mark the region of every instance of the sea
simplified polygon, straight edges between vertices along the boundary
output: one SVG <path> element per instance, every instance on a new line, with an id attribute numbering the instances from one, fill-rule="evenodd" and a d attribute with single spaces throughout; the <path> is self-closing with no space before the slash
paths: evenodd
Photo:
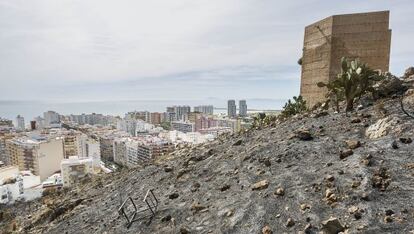
<path id="1" fill-rule="evenodd" d="M 57 112 L 64 115 L 85 113 L 86 114 L 95 113 L 99 114 L 119 116 L 123 117 L 127 112 L 132 111 L 166 112 L 166 106 L 181 105 L 188 105 L 192 107 L 199 105 L 213 105 L 215 108 L 215 114 L 226 113 L 227 101 L 221 99 L 211 98 L 213 99 L 201 100 L 133 100 L 111 101 L 89 101 L 85 102 L 79 101 L 75 102 L 53 101 L 20 101 L 0 100 L 0 117 L 12 120 L 15 120 L 16 116 L 21 114 L 25 119 L 26 123 L 34 118 L 38 116 L 43 116 L 43 113 L 50 110 Z M 247 99 L 248 111 L 276 111 L 281 109 L 286 101 L 281 99 Z"/>

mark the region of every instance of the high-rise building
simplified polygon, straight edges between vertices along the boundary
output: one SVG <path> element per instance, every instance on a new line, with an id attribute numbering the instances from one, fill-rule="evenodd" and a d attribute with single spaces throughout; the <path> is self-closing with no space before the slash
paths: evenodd
<path id="1" fill-rule="evenodd" d="M 240 100 L 239 103 L 239 116 L 244 117 L 248 116 L 247 115 L 247 107 L 246 100 Z"/>
<path id="2" fill-rule="evenodd" d="M 33 172 L 33 174 L 39 176 L 42 181 L 44 180 L 56 172 L 60 170 L 60 162 L 63 160 L 64 156 L 63 146 L 61 137 L 46 139 L 43 138 L 35 139 L 24 137 L 22 138 L 14 138 L 6 141 L 6 146 L 10 164 L 18 166 L 20 171 L 29 170 Z"/>
<path id="3" fill-rule="evenodd" d="M 161 118 L 162 114 L 157 112 L 152 112 L 150 116 L 151 116 L 150 123 L 151 121 L 151 124 L 157 125 L 161 124 L 162 118 L 162 116 Z"/>
<path id="4" fill-rule="evenodd" d="M 228 109 L 227 107 L 228 117 L 231 118 L 235 118 L 237 115 L 237 108 L 235 102 L 235 100 L 228 100 Z"/>
<path id="5" fill-rule="evenodd" d="M 305 28 L 305 32 L 302 61 L 302 72 L 300 93 L 310 107 L 326 100 L 327 89 L 318 87 L 316 83 L 323 82 L 328 82 L 336 78 L 341 69 L 341 58 L 346 57 L 350 59 L 358 59 L 362 62 L 368 64 L 369 68 L 381 70 L 383 72 L 388 71 L 389 67 L 391 40 L 391 31 L 389 28 L 389 11 L 376 12 L 340 15 L 334 15 L 310 25 Z"/>
<path id="6" fill-rule="evenodd" d="M 16 129 L 22 131 L 26 130 L 25 129 L 25 124 L 24 117 L 23 117 L 19 115 L 16 118 Z"/>
<path id="7" fill-rule="evenodd" d="M 211 105 L 203 105 L 199 106 L 195 106 L 194 108 L 194 112 L 198 112 L 209 115 L 213 115 L 214 111 L 214 107 Z"/>
<path id="8" fill-rule="evenodd" d="M 53 111 L 46 111 L 48 112 L 44 112 L 44 117 L 45 125 L 46 127 L 50 127 L 52 124 L 56 124 L 60 123 L 60 118 L 58 113 Z"/>
<path id="9" fill-rule="evenodd" d="M 174 106 L 172 107 L 167 107 L 167 113 L 175 113 L 175 120 L 181 121 L 179 120 L 184 120 L 189 112 L 191 112 L 191 107 L 189 106 Z"/>

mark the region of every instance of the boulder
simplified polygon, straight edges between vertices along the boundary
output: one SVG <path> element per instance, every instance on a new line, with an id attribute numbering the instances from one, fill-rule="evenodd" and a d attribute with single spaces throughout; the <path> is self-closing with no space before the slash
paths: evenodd
<path id="1" fill-rule="evenodd" d="M 395 127 L 395 126 L 399 124 L 400 122 L 399 118 L 395 117 L 387 117 L 385 118 L 379 119 L 377 122 L 367 128 L 365 134 L 369 139 L 376 139 L 385 136 L 391 132 Z"/>
<path id="2" fill-rule="evenodd" d="M 403 85 L 403 81 L 398 78 L 394 76 L 390 75 L 389 75 L 383 80 L 382 80 L 373 86 L 375 90 L 375 98 L 390 97 L 395 94 L 399 94 L 403 93 L 406 89 Z"/>
<path id="3" fill-rule="evenodd" d="M 296 132 L 296 137 L 301 140 L 306 141 L 312 140 L 313 138 L 309 130 L 305 129 L 301 129 Z"/>
<path id="4" fill-rule="evenodd" d="M 355 149 L 361 146 L 361 145 L 360 141 L 356 140 L 346 140 L 345 142 L 349 149 Z"/>
<path id="5" fill-rule="evenodd" d="M 408 68 L 407 68 L 404 74 L 403 78 L 408 78 L 414 75 L 414 67 L 410 67 Z"/>
<path id="6" fill-rule="evenodd" d="M 258 182 L 254 184 L 253 183 L 252 190 L 260 190 L 267 189 L 267 188 L 269 184 L 269 182 L 267 180 L 263 180 Z"/>
<path id="7" fill-rule="evenodd" d="M 272 234 L 273 233 L 271 229 L 267 224 L 266 226 L 262 228 L 262 234 Z"/>
<path id="8" fill-rule="evenodd" d="M 322 229 L 323 233 L 328 234 L 336 234 L 340 232 L 342 232 L 346 229 L 344 227 L 337 218 L 332 217 L 322 222 Z"/>

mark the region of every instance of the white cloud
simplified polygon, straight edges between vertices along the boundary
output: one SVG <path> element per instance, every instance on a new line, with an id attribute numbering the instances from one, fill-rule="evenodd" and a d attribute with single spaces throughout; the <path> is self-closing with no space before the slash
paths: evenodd
<path id="1" fill-rule="evenodd" d="M 45 98 L 53 98 L 57 95 L 47 89 L 87 85 L 86 89 L 93 89 L 100 84 L 119 82 L 120 86 L 131 81 L 142 81 L 143 86 L 158 77 L 169 79 L 171 85 L 183 78 L 176 74 L 190 74 L 194 79 L 190 84 L 196 86 L 210 79 L 219 80 L 222 85 L 230 83 L 221 81 L 230 77 L 235 82 L 245 86 L 247 80 L 265 81 L 290 80 L 299 78 L 300 72 L 295 63 L 301 54 L 304 26 L 317 20 L 333 14 L 363 11 L 392 9 L 393 47 L 392 68 L 399 74 L 409 63 L 408 55 L 413 52 L 410 45 L 413 34 L 412 28 L 413 16 L 407 9 L 412 9 L 414 2 L 405 0 L 393 1 L 378 0 L 360 1 L 354 0 L 345 2 L 337 0 L 333 1 L 311 0 L 305 2 L 297 0 L 288 1 L 270 0 L 153 0 L 149 1 L 139 0 L 106 1 L 102 0 L 36 0 L 32 1 L 16 0 L 0 0 L 0 99 Z M 58 95 L 70 99 L 77 90 L 63 91 Z M 98 91 L 91 90 L 91 98 L 97 99 L 101 97 Z M 257 88 L 251 96 L 260 97 L 261 93 Z M 292 87 L 292 96 L 296 95 L 298 84 Z M 159 95 L 167 95 L 162 89 L 156 89 Z M 248 90 L 248 86 L 240 88 L 240 93 Z M 185 94 L 186 98 L 202 94 Z M 245 68 L 249 68 L 247 79 Z M 114 93 L 114 100 L 120 95 Z"/>

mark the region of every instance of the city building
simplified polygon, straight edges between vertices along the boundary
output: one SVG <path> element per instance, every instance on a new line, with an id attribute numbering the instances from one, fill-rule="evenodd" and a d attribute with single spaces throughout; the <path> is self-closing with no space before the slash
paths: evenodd
<path id="1" fill-rule="evenodd" d="M 188 106 L 183 105 L 185 106 L 179 106 L 167 107 L 167 113 L 175 113 L 175 119 L 171 121 L 173 121 L 178 120 L 176 121 L 181 121 L 185 120 L 187 113 L 191 112 L 191 108 L 192 107 Z"/>
<path id="2" fill-rule="evenodd" d="M 6 145 L 6 141 L 15 137 L 16 136 L 14 133 L 8 132 L 1 132 L 0 130 L 0 161 L 1 161 L 6 165 L 11 165 L 9 161 L 9 157 L 7 151 Z"/>
<path id="3" fill-rule="evenodd" d="M 20 138 L 14 138 L 6 141 L 6 147 L 8 159 L 8 162 L 12 165 L 18 166 L 20 171 L 31 171 L 34 175 L 39 176 L 42 181 L 49 176 L 60 170 L 60 163 L 64 158 L 63 142 L 61 137 L 37 138 L 22 137 Z"/>
<path id="4" fill-rule="evenodd" d="M 146 111 L 132 111 L 134 112 L 129 112 L 125 114 L 125 119 L 141 120 L 146 122 L 150 122 L 150 112 Z"/>
<path id="5" fill-rule="evenodd" d="M 80 115 L 70 115 L 66 117 L 71 121 L 80 125 L 88 124 L 89 125 L 100 125 L 105 126 L 112 125 L 116 124 L 116 117 L 108 115 L 107 116 L 100 114 L 93 113 L 91 114 L 84 114 L 84 113 Z"/>
<path id="6" fill-rule="evenodd" d="M 36 129 L 41 129 L 45 127 L 45 121 L 42 117 L 38 116 L 39 117 L 34 118 L 34 120 L 36 123 Z"/>
<path id="7" fill-rule="evenodd" d="M 80 158 L 76 156 L 72 156 L 67 159 L 63 159 L 61 162 L 61 173 L 64 187 L 69 187 L 73 185 L 78 183 L 90 175 L 93 174 L 93 160 L 90 158 Z"/>
<path id="8" fill-rule="evenodd" d="M 1 118 L 0 119 L 0 128 L 6 128 L 13 127 L 13 125 L 12 121 L 7 119 Z"/>
<path id="9" fill-rule="evenodd" d="M 64 158 L 66 158 L 66 159 L 72 156 L 79 156 L 77 155 L 81 154 L 81 143 L 82 133 L 73 130 L 70 130 L 62 132 L 63 140 L 64 154 Z"/>
<path id="10" fill-rule="evenodd" d="M 19 171 L 18 167 L 12 166 L 0 168 L 0 204 L 8 204 L 12 203 L 17 200 L 23 199 L 26 201 L 32 200 L 41 196 L 41 189 L 35 188 L 40 182 L 39 176 L 35 176 L 29 171 Z"/>
<path id="11" fill-rule="evenodd" d="M 162 115 L 163 117 L 162 113 L 154 112 L 150 114 L 150 123 L 156 125 L 157 125 L 161 124 L 163 120 Z"/>
<path id="12" fill-rule="evenodd" d="M 60 117 L 58 113 L 53 111 L 46 111 L 48 112 L 44 112 L 44 121 L 45 127 L 51 127 L 52 125 L 60 123 Z"/>
<path id="13" fill-rule="evenodd" d="M 131 141 L 126 142 L 126 149 L 128 161 L 128 166 L 133 167 L 139 165 L 143 162 L 147 161 L 152 160 L 160 156 L 165 155 L 171 152 L 174 148 L 170 142 L 160 138 L 156 137 L 151 137 L 147 136 L 147 137 L 138 138 Z"/>
<path id="14" fill-rule="evenodd" d="M 227 111 L 229 119 L 230 118 L 235 118 L 237 115 L 237 108 L 235 102 L 235 100 L 228 100 L 228 106 Z"/>
<path id="15" fill-rule="evenodd" d="M 198 112 L 208 115 L 213 115 L 214 113 L 214 109 L 213 105 L 201 105 L 199 106 L 195 106 L 194 108 L 194 112 Z"/>
<path id="16" fill-rule="evenodd" d="M 327 89 L 318 87 L 316 83 L 323 82 L 328 82 L 336 78 L 341 69 L 341 65 L 340 61 L 343 56 L 352 59 L 358 59 L 362 62 L 368 64 L 369 68 L 380 70 L 383 72 L 389 71 L 389 67 L 391 40 L 391 31 L 389 28 L 389 11 L 376 12 L 340 15 L 334 15 L 305 27 L 304 43 L 302 61 L 302 72 L 300 93 L 306 101 L 309 107 L 311 107 L 319 102 L 325 101 L 327 92 Z"/>
<path id="17" fill-rule="evenodd" d="M 113 146 L 113 154 L 114 162 L 121 165 L 126 166 L 127 166 L 128 159 L 127 155 L 126 142 L 130 140 L 130 138 L 124 137 L 125 138 L 120 138 L 114 139 Z"/>
<path id="18" fill-rule="evenodd" d="M 25 122 L 24 117 L 23 117 L 19 115 L 16 118 L 16 129 L 22 131 L 26 130 L 25 129 Z"/>
<path id="19" fill-rule="evenodd" d="M 113 147 L 114 137 L 112 136 L 100 136 L 99 140 L 100 144 L 101 156 L 102 160 L 113 161 Z"/>
<path id="20" fill-rule="evenodd" d="M 246 117 L 247 115 L 247 107 L 246 100 L 240 100 L 239 103 L 239 116 L 242 117 Z"/>
<path id="21" fill-rule="evenodd" d="M 195 123 L 179 121 L 173 121 L 175 122 L 171 122 L 171 126 L 172 130 L 175 130 L 186 133 L 189 132 L 194 132 L 195 130 Z"/>

